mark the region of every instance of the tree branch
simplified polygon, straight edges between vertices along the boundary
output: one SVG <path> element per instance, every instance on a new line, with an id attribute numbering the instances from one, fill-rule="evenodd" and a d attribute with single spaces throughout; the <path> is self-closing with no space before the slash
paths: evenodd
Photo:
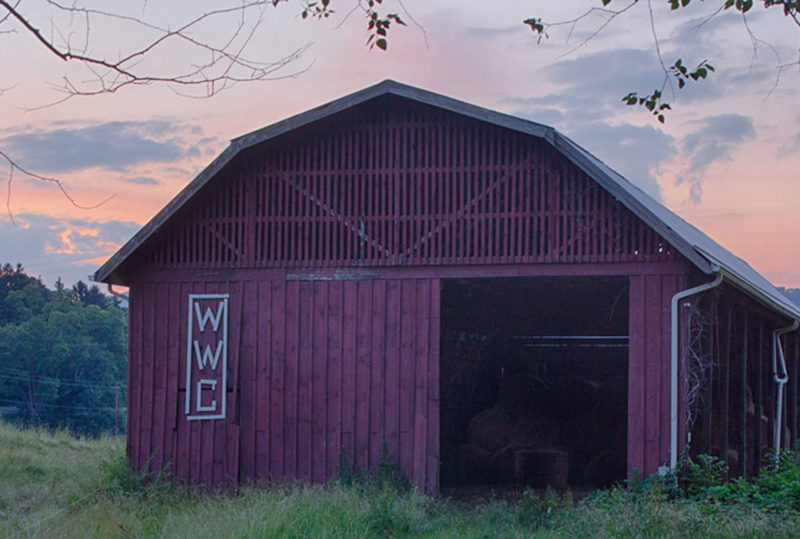
<path id="1" fill-rule="evenodd" d="M 21 167 L 4 152 L 0 149 L 0 157 L 6 160 L 10 168 L 7 180 L 7 199 L 6 204 L 8 213 L 11 219 L 12 223 L 14 222 L 13 213 L 10 206 L 11 192 L 11 185 L 14 178 L 14 172 L 16 171 L 34 180 L 55 184 L 58 188 L 63 196 L 76 208 L 86 210 L 96 209 L 106 203 L 114 197 L 114 195 L 110 196 L 98 203 L 91 205 L 85 205 L 78 203 L 68 191 L 61 180 L 57 178 L 43 176 L 29 171 Z"/>

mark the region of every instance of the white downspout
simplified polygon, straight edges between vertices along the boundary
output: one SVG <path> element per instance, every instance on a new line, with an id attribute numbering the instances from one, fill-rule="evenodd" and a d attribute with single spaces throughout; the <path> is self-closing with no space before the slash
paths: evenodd
<path id="1" fill-rule="evenodd" d="M 716 276 L 715 280 L 677 293 L 672 297 L 671 304 L 671 349 L 670 412 L 670 470 L 675 470 L 677 466 L 678 448 L 678 348 L 679 343 L 678 334 L 679 302 L 685 298 L 711 289 L 720 285 L 723 280 L 723 274 L 715 267 Z"/>
<path id="2" fill-rule="evenodd" d="M 773 331 L 772 364 L 773 378 L 777 385 L 776 412 L 776 420 L 774 437 L 775 453 L 776 460 L 779 456 L 781 446 L 782 430 L 783 392 L 784 386 L 788 380 L 788 374 L 786 366 L 784 353 L 780 338 L 783 334 L 791 332 L 800 327 L 800 321 L 796 320 L 791 326 L 777 329 Z M 778 369 L 778 359 L 780 359 L 780 375 Z"/>

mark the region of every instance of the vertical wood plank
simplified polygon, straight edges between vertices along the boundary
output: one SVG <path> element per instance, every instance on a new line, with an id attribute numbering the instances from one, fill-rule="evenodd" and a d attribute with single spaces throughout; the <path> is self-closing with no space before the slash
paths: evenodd
<path id="1" fill-rule="evenodd" d="M 794 354 L 787 353 L 787 357 L 790 358 L 790 368 L 789 372 L 790 376 L 789 401 L 791 437 L 790 442 L 790 447 L 796 447 L 799 436 L 798 430 L 800 426 L 798 423 L 798 390 L 798 370 L 800 370 L 800 335 L 796 332 L 788 336 L 793 343 Z"/>
<path id="2" fill-rule="evenodd" d="M 270 285 L 272 300 L 272 329 L 270 371 L 270 443 L 270 479 L 276 481 L 283 480 L 286 476 L 284 464 L 284 452 L 285 438 L 284 434 L 285 418 L 286 351 L 286 283 L 282 280 L 274 280 Z"/>
<path id="3" fill-rule="evenodd" d="M 645 372 L 646 352 L 645 313 L 646 309 L 645 282 L 645 277 L 641 275 L 634 275 L 629 277 L 629 325 L 628 396 L 628 478 L 634 477 L 636 470 L 644 474 L 645 468 L 645 414 Z"/>
<path id="4" fill-rule="evenodd" d="M 255 422 L 255 479 L 259 482 L 266 482 L 269 478 L 270 450 L 270 416 L 271 404 L 270 400 L 271 376 L 271 349 L 273 322 L 271 285 L 269 281 L 259 280 L 257 284 L 257 306 L 258 316 L 256 324 L 257 329 L 255 334 L 256 344 L 256 399 Z"/>
<path id="5" fill-rule="evenodd" d="M 764 414 L 763 368 L 764 358 L 764 335 L 766 330 L 765 323 L 763 318 L 759 318 L 757 326 L 758 335 L 756 339 L 756 348 L 754 376 L 755 393 L 754 397 L 755 401 L 754 449 L 754 463 L 757 467 L 761 465 L 763 458 L 762 446 L 765 440 L 762 439 L 762 418 Z"/>
<path id="6" fill-rule="evenodd" d="M 341 434 L 342 430 L 342 398 L 343 376 L 342 364 L 343 300 L 343 286 L 341 281 L 334 281 L 329 284 L 328 303 L 328 323 L 327 332 L 328 354 L 327 390 L 326 395 L 328 416 L 327 423 L 327 437 L 328 451 L 326 473 L 326 478 L 331 479 L 339 470 L 339 463 L 342 444 Z"/>
<path id="7" fill-rule="evenodd" d="M 167 347 L 166 366 L 167 370 L 166 389 L 166 419 L 165 423 L 164 462 L 169 466 L 168 471 L 172 474 L 176 474 L 179 412 L 180 407 L 179 380 L 179 366 L 185 361 L 180 352 L 180 344 L 182 336 L 180 319 L 186 316 L 181 307 L 180 283 L 169 283 L 167 299 L 168 306 L 167 313 Z"/>
<path id="8" fill-rule="evenodd" d="M 416 303 L 415 314 L 416 318 L 414 403 L 413 434 L 413 455 L 412 478 L 415 485 L 422 486 L 426 484 L 428 458 L 427 438 L 428 406 L 428 395 L 427 386 L 429 382 L 430 331 L 431 319 L 430 309 L 431 293 L 431 280 L 421 279 L 416 282 Z"/>
<path id="9" fill-rule="evenodd" d="M 176 474 L 179 479 L 184 482 L 190 482 L 191 474 L 191 426 L 184 413 L 184 406 L 186 395 L 186 356 L 188 352 L 186 347 L 188 331 L 187 307 L 188 297 L 192 290 L 191 283 L 180 282 L 179 307 L 178 311 L 180 314 L 178 319 L 180 326 L 179 342 L 178 369 L 178 382 L 179 392 L 178 413 L 177 451 Z"/>
<path id="10" fill-rule="evenodd" d="M 355 465 L 355 436 L 357 355 L 356 357 L 357 283 L 354 281 L 344 281 L 343 286 L 343 335 L 342 358 L 342 414 L 341 449 L 342 457 L 348 465 Z"/>
<path id="11" fill-rule="evenodd" d="M 660 443 L 657 460 L 655 464 L 656 468 L 650 471 L 657 472 L 657 465 L 669 463 L 670 439 L 670 419 L 669 412 L 671 404 L 671 365 L 669 360 L 671 352 L 671 297 L 680 290 L 685 289 L 684 276 L 672 274 L 661 276 L 660 319 L 659 325 L 654 331 L 658 332 L 660 344 L 657 354 L 662 359 L 658 362 L 660 366 L 659 380 L 660 394 L 660 425 L 659 435 Z M 679 380 L 685 380 L 679 365 Z M 685 417 L 679 410 L 679 417 Z M 679 450 L 682 450 L 681 445 L 679 442 Z M 685 420 L 678 423 L 685 424 Z"/>
<path id="12" fill-rule="evenodd" d="M 167 283 L 158 283 L 154 286 L 157 300 L 154 299 L 154 322 L 155 326 L 154 339 L 153 394 L 153 423 L 151 472 L 158 473 L 165 464 L 165 423 L 167 403 L 166 398 L 167 354 L 168 316 L 169 302 L 168 304 L 169 291 Z"/>
<path id="13" fill-rule="evenodd" d="M 747 438 L 748 424 L 747 417 L 748 399 L 747 395 L 748 387 L 747 379 L 749 343 L 749 317 L 747 311 L 742 312 L 742 328 L 740 340 L 739 360 L 740 358 L 739 373 L 739 438 L 738 442 L 740 473 L 743 477 L 747 477 L 748 473 L 748 449 Z"/>
<path id="14" fill-rule="evenodd" d="M 297 446 L 295 450 L 297 455 L 297 477 L 302 480 L 307 481 L 311 480 L 313 403 L 312 394 L 313 343 L 314 327 L 314 283 L 310 281 L 300 281 L 299 286 L 299 319 L 297 328 L 298 350 L 297 421 Z"/>
<path id="15" fill-rule="evenodd" d="M 663 333 L 661 302 L 662 297 L 661 284 L 661 275 L 646 275 L 644 287 L 645 299 L 645 334 L 644 381 L 645 403 L 645 466 L 643 471 L 646 475 L 657 469 L 660 462 L 661 422 L 664 412 L 662 408 L 661 393 L 661 366 L 664 360 L 661 356 Z"/>
<path id="16" fill-rule="evenodd" d="M 143 338 L 142 353 L 140 421 L 139 428 L 140 435 L 138 469 L 153 472 L 150 468 L 152 452 L 153 410 L 155 325 L 156 286 L 151 283 L 144 284 L 142 330 Z"/>
<path id="17" fill-rule="evenodd" d="M 142 319 L 144 315 L 144 306 L 143 302 L 144 290 L 143 285 L 133 284 L 130 288 L 130 302 L 129 307 L 130 311 L 129 345 L 128 378 L 127 403 L 128 401 L 127 420 L 126 424 L 128 432 L 126 444 L 126 453 L 134 469 L 141 470 L 139 463 L 139 451 L 141 420 L 141 388 L 142 354 L 143 346 Z"/>
<path id="18" fill-rule="evenodd" d="M 440 339 L 441 303 L 440 293 L 441 289 L 441 281 L 437 279 L 431 279 L 430 320 L 430 342 L 428 364 L 427 409 L 427 458 L 425 491 L 430 495 L 437 494 L 438 482 L 439 449 L 440 441 L 439 427 L 440 409 L 439 386 Z"/>
<path id="19" fill-rule="evenodd" d="M 730 422 L 729 405 L 730 379 L 729 381 L 731 344 L 733 325 L 732 321 L 733 313 L 733 304 L 726 301 L 724 315 L 724 331 L 721 345 L 720 384 L 721 391 L 720 414 L 720 445 L 721 457 L 727 465 L 730 465 L 728 452 L 729 446 L 729 426 Z"/>
<path id="20" fill-rule="evenodd" d="M 312 332 L 313 345 L 312 350 L 313 362 L 311 384 L 312 422 L 312 432 L 311 451 L 312 455 L 311 470 L 311 480 L 317 483 L 322 483 L 327 479 L 326 466 L 326 459 L 328 450 L 327 441 L 327 373 L 328 351 L 327 335 L 328 327 L 328 282 L 322 281 L 313 282 L 313 317 L 312 328 L 307 328 L 307 332 Z"/>
<path id="21" fill-rule="evenodd" d="M 299 339 L 299 330 L 301 322 L 300 293 L 300 283 L 296 281 L 286 281 L 286 301 L 285 305 L 286 329 L 285 381 L 284 390 L 284 473 L 288 478 L 298 478 L 298 462 L 300 458 L 298 433 L 300 420 L 299 403 L 299 364 L 300 360 Z"/>
<path id="22" fill-rule="evenodd" d="M 371 311 L 371 348 L 370 352 L 371 362 L 370 399 L 370 424 L 369 429 L 370 451 L 370 466 L 374 469 L 379 463 L 382 456 L 383 444 L 385 440 L 384 419 L 385 395 L 385 342 L 386 320 L 386 280 L 375 280 L 373 284 L 373 289 Z"/>
<path id="23" fill-rule="evenodd" d="M 401 371 L 400 358 L 401 310 L 401 280 L 388 280 L 386 286 L 386 349 L 385 416 L 386 439 L 390 453 L 400 459 L 400 428 L 399 424 L 400 412 L 400 375 Z"/>
<path id="24" fill-rule="evenodd" d="M 370 407 L 371 351 L 371 323 L 372 281 L 357 281 L 356 335 L 356 374 L 355 379 L 356 401 L 356 409 L 355 432 L 356 436 L 355 453 L 356 464 L 358 469 L 367 469 L 370 462 L 369 453 Z"/>
<path id="25" fill-rule="evenodd" d="M 402 469 L 411 477 L 412 475 L 414 423 L 415 407 L 415 393 L 414 389 L 415 379 L 415 336 L 416 284 L 414 280 L 406 279 L 401 282 L 400 354 L 400 400 L 402 404 L 400 408 L 400 461 Z"/>
<path id="26" fill-rule="evenodd" d="M 239 425 L 240 441 L 238 445 L 238 461 L 242 476 L 250 481 L 257 477 L 256 466 L 256 419 L 258 403 L 256 393 L 259 380 L 257 369 L 257 351 L 260 329 L 259 325 L 259 305 L 261 298 L 259 294 L 259 282 L 249 280 L 241 283 L 230 283 L 230 300 L 231 312 L 229 328 L 229 350 L 235 351 L 238 357 L 229 357 L 229 367 L 228 386 L 232 391 L 227 405 L 228 422 L 232 425 Z M 234 480 L 239 476 L 239 470 L 235 471 L 237 477 L 233 477 L 233 455 L 228 453 L 224 461 L 223 482 Z"/>

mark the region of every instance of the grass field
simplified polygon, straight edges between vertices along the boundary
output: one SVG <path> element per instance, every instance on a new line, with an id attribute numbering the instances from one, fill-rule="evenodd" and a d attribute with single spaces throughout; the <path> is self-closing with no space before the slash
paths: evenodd
<path id="1" fill-rule="evenodd" d="M 766 508 L 748 501 L 679 498 L 670 500 L 658 483 L 643 483 L 631 489 L 618 488 L 597 493 L 576 504 L 552 494 L 543 497 L 530 491 L 516 502 L 488 498 L 468 506 L 444 499 L 437 500 L 375 480 L 315 487 L 283 486 L 266 489 L 243 488 L 236 494 L 214 494 L 146 481 L 129 470 L 123 457 L 124 441 L 120 438 L 78 440 L 65 433 L 21 430 L 0 421 L 0 537 L 363 537 L 386 536 L 460 537 L 790 537 L 800 535 L 800 513 L 794 509 L 773 504 Z"/>

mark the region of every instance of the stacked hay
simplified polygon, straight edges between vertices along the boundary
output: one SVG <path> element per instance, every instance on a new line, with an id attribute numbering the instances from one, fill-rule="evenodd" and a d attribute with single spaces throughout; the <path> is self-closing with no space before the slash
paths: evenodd
<path id="1" fill-rule="evenodd" d="M 557 446 L 559 437 L 559 421 L 545 407 L 545 393 L 535 379 L 526 375 L 519 375 L 506 379 L 501 385 L 495 405 L 476 414 L 470 422 L 468 430 L 468 443 L 456 448 L 457 460 L 468 482 L 502 483 L 515 481 L 516 452 Z"/>

